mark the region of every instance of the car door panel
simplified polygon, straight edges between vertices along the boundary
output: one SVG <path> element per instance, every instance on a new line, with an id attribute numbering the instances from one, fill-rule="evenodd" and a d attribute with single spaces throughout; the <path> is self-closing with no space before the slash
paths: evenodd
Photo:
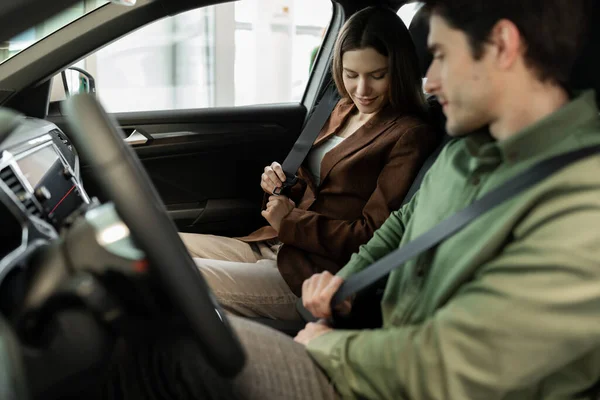
<path id="1" fill-rule="evenodd" d="M 114 115 L 124 132 L 124 139 L 135 132 L 142 138 L 132 145 L 176 224 L 180 230 L 225 235 L 244 235 L 265 223 L 260 214 L 263 196 L 260 186 L 260 177 L 265 166 L 274 161 L 282 161 L 298 136 L 306 113 L 305 107 L 299 104 L 280 104 L 245 107 L 129 113 Z M 82 173 L 86 190 L 92 195 L 103 197 L 93 179 L 86 162 L 82 159 Z M 68 134 L 69 129 L 61 115 L 49 118 Z"/>

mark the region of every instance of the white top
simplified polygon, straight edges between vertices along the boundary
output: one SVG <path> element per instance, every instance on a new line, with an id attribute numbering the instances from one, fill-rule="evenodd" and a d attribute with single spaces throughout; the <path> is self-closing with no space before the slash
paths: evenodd
<path id="1" fill-rule="evenodd" d="M 345 138 L 340 137 L 334 134 L 330 139 L 310 151 L 307 157 L 307 164 L 308 170 L 312 176 L 317 186 L 321 185 L 320 184 L 320 176 L 321 164 L 324 157 L 327 153 L 341 143 Z"/>

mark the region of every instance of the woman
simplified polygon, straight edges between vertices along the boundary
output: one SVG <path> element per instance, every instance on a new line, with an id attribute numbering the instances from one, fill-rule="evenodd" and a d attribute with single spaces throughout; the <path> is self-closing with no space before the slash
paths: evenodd
<path id="1" fill-rule="evenodd" d="M 370 7 L 355 14 L 346 22 L 337 39 L 333 63 L 333 77 L 341 98 L 318 137 L 298 174 L 300 181 L 290 192 L 290 197 L 272 195 L 276 187 L 280 187 L 285 176 L 278 162 L 266 167 L 261 179 L 261 186 L 268 196 L 266 207 L 262 213 L 269 225 L 243 238 L 228 238 L 208 235 L 180 234 L 222 306 L 234 314 L 250 317 L 266 317 L 291 320 L 299 317 L 294 308 L 303 281 L 315 273 L 327 270 L 335 274 L 361 245 L 366 243 L 394 210 L 398 209 L 421 165 L 437 144 L 437 136 L 425 121 L 426 109 L 416 52 L 408 31 L 398 16 L 388 9 Z"/>

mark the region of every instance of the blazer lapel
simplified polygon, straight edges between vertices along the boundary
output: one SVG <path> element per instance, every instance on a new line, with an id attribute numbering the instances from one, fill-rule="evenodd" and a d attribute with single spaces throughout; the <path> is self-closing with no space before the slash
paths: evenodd
<path id="1" fill-rule="evenodd" d="M 393 112 L 388 106 L 375 116 L 337 146 L 325 154 L 321 164 L 320 177 L 321 185 L 329 173 L 336 164 L 345 158 L 371 143 L 374 139 L 398 118 L 397 112 Z"/>
<path id="2" fill-rule="evenodd" d="M 336 106 L 330 117 L 321 131 L 317 137 L 312 147 L 314 148 L 327 140 L 337 132 L 344 124 L 352 112 L 355 108 L 355 104 L 350 101 L 340 100 Z"/>

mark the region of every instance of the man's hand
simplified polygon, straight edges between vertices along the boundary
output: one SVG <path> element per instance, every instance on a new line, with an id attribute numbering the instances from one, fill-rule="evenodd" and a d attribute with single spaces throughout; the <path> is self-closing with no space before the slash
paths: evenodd
<path id="1" fill-rule="evenodd" d="M 265 210 L 260 213 L 278 233 L 279 232 L 282 220 L 295 208 L 295 204 L 292 200 L 285 196 L 270 196 Z"/>
<path id="2" fill-rule="evenodd" d="M 283 187 L 283 183 L 286 179 L 286 176 L 280 164 L 274 161 L 271 165 L 264 168 L 264 172 L 261 176 L 261 187 L 265 192 L 269 194 L 273 194 L 275 189 Z"/>
<path id="3" fill-rule="evenodd" d="M 306 346 L 312 340 L 326 333 L 333 331 L 333 329 L 327 325 L 324 320 L 321 320 L 316 323 L 307 323 L 304 329 L 300 331 L 294 339 L 294 341 L 302 344 Z"/>
<path id="4" fill-rule="evenodd" d="M 302 298 L 304 307 L 316 318 L 328 318 L 332 317 L 331 300 L 344 281 L 341 277 L 333 275 L 327 271 L 313 275 L 312 277 L 304 281 L 302 288 Z M 349 298 L 337 306 L 336 310 L 342 315 L 346 315 L 350 313 L 352 305 Z"/>

